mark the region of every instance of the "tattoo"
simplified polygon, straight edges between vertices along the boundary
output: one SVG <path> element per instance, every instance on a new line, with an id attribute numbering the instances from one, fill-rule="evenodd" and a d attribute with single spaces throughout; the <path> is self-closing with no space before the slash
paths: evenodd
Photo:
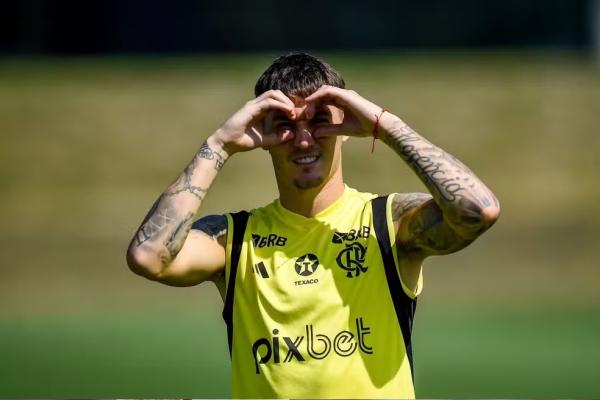
<path id="1" fill-rule="evenodd" d="M 183 245 L 188 234 L 191 228 L 191 221 L 194 215 L 192 212 L 188 212 L 184 218 L 180 220 L 170 235 L 165 242 L 165 245 L 169 251 L 172 258 L 174 258 L 180 250 Z"/>
<path id="2" fill-rule="evenodd" d="M 174 198 L 174 196 L 184 193 L 190 193 L 202 202 L 214 177 L 212 173 L 207 177 L 197 177 L 200 181 L 205 183 L 208 187 L 201 187 L 193 184 L 194 173 L 200 173 L 199 168 L 200 159 L 215 160 L 215 170 L 220 170 L 226 158 L 210 148 L 207 142 L 204 142 L 198 152 L 180 175 L 165 191 L 154 204 L 142 223 L 134 238 L 134 244 L 138 247 L 148 243 L 152 252 L 157 255 L 166 267 L 177 255 L 183 246 L 192 226 L 193 219 L 199 203 L 191 204 L 185 199 Z M 223 216 L 225 229 L 226 231 L 227 221 Z M 203 171 L 207 171 L 205 167 L 209 164 L 204 163 Z M 214 230 L 219 225 L 213 222 Z"/>
<path id="3" fill-rule="evenodd" d="M 169 226 L 177 221 L 177 217 L 176 210 L 171 205 L 167 203 L 166 206 L 158 207 L 162 197 L 155 203 L 143 222 L 141 227 L 136 234 L 136 245 L 139 246 L 148 241 L 154 240 L 159 235 L 165 231 Z"/>
<path id="4" fill-rule="evenodd" d="M 430 254 L 446 254 L 464 247 L 491 225 L 483 221 L 482 211 L 493 204 L 498 206 L 497 200 L 491 192 L 468 167 L 453 156 L 423 138 L 403 122 L 398 119 L 383 139 L 408 164 L 430 191 L 433 197 L 418 193 L 398 195 L 394 198 L 393 204 L 394 220 L 398 220 L 413 208 L 419 207 L 418 211 L 410 216 L 408 223 L 408 231 L 403 239 L 410 249 L 426 249 Z"/>
<path id="5" fill-rule="evenodd" d="M 437 147 L 431 145 L 423 139 L 413 130 L 405 124 L 401 124 L 388 137 L 389 143 L 409 165 L 411 165 L 417 174 L 433 188 L 437 191 L 442 198 L 447 201 L 454 201 L 464 189 L 461 183 L 461 175 L 468 173 L 473 174 L 470 170 L 456 159 Z M 455 176 L 449 173 L 449 169 L 457 167 Z"/>
<path id="6" fill-rule="evenodd" d="M 198 186 L 192 185 L 192 178 L 197 167 L 199 159 L 215 160 L 215 168 L 218 172 L 222 168 L 225 158 L 210 148 L 206 141 L 205 141 L 200 148 L 198 152 L 184 171 L 172 185 L 168 189 L 165 194 L 171 196 L 184 192 L 187 192 L 192 194 L 202 201 L 206 194 L 208 189 Z"/>
<path id="7" fill-rule="evenodd" d="M 474 238 L 470 239 L 466 239 L 460 236 L 444 222 L 442 211 L 435 202 L 428 202 L 415 214 L 410 219 L 408 228 L 410 235 L 407 241 L 403 245 L 409 250 L 417 249 L 424 251 L 428 254 L 448 254 L 460 250 L 469 244 Z"/>
<path id="8" fill-rule="evenodd" d="M 431 194 L 419 193 L 407 193 L 403 194 L 396 194 L 393 199 L 392 205 L 393 219 L 396 221 L 400 219 L 407 212 L 419 206 L 432 198 Z"/>
<path id="9" fill-rule="evenodd" d="M 192 194 L 202 201 L 206 195 L 207 189 L 198 186 L 192 185 L 191 181 L 198 162 L 198 158 L 200 157 L 200 153 L 198 153 L 184 171 L 178 178 L 175 183 L 170 186 L 165 193 L 168 196 L 173 196 L 183 192 L 187 192 Z"/>
<path id="10" fill-rule="evenodd" d="M 397 121 L 388 135 L 384 139 L 412 168 L 431 191 L 443 209 L 446 204 L 454 206 L 465 205 L 472 202 L 481 209 L 496 201 L 493 196 L 469 168 L 457 159 L 424 139 L 408 126 L 401 121 Z M 472 208 L 471 203 L 468 208 Z"/>
<path id="11" fill-rule="evenodd" d="M 201 146 L 198 154 L 199 158 L 202 158 L 210 160 L 215 160 L 215 168 L 218 172 L 222 167 L 224 163 L 225 158 L 218 153 L 212 150 L 209 146 L 206 140 Z"/>
<path id="12" fill-rule="evenodd" d="M 205 233 L 211 237 L 215 240 L 227 233 L 227 218 L 223 215 L 208 215 L 196 221 L 192 225 L 192 229 L 201 231 Z"/>

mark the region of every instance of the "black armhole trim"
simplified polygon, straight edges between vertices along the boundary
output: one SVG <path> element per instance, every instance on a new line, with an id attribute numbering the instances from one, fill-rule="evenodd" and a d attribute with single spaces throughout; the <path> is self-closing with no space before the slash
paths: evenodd
<path id="1" fill-rule="evenodd" d="M 406 353 L 409 360 L 413 382 L 414 382 L 414 374 L 412 350 L 411 335 L 414 316 L 417 300 L 409 297 L 403 289 L 396 266 L 391 245 L 387 221 L 386 208 L 388 196 L 381 196 L 372 200 L 373 218 L 374 229 L 382 256 L 389 290 L 400 327 L 404 341 Z"/>
<path id="2" fill-rule="evenodd" d="M 239 211 L 241 212 L 231 214 L 233 222 L 233 233 L 229 277 L 223 311 L 223 315 L 227 328 L 228 345 L 230 354 L 232 354 L 233 326 L 233 304 L 234 300 L 235 284 L 240 255 L 242 247 L 245 230 L 248 221 L 249 213 L 245 211 Z"/>

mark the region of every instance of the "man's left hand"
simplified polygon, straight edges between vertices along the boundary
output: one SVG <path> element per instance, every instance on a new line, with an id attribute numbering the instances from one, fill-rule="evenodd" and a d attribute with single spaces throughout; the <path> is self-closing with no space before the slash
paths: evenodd
<path id="1" fill-rule="evenodd" d="M 311 120 L 318 104 L 328 105 L 332 105 L 343 110 L 344 114 L 343 122 L 339 124 L 332 124 L 319 126 L 315 133 L 315 138 L 338 135 L 343 135 L 359 137 L 366 137 L 371 136 L 376 121 L 382 112 L 382 107 L 375 104 L 364 98 L 354 91 L 327 85 L 323 85 L 316 91 L 305 99 L 307 106 L 305 113 Z M 390 117 L 390 113 L 385 117 Z"/>

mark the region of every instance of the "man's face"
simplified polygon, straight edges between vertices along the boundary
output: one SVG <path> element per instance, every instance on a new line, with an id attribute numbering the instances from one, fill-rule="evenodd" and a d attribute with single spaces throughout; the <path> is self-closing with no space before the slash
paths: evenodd
<path id="1" fill-rule="evenodd" d="M 294 138 L 279 145 L 269 147 L 277 179 L 280 185 L 292 184 L 298 189 L 308 189 L 320 186 L 341 167 L 341 145 L 343 141 L 342 137 L 334 136 L 319 138 L 314 138 L 314 133 L 320 126 L 330 124 L 340 124 L 343 119 L 343 111 L 333 106 L 327 105 L 316 105 L 314 115 L 310 120 L 305 114 L 306 106 L 304 99 L 293 97 L 292 100 L 296 106 L 295 111 L 296 119 L 290 120 L 286 114 L 278 111 L 273 111 L 268 114 L 265 120 L 265 130 L 267 134 L 274 133 L 279 135 L 290 131 Z"/>

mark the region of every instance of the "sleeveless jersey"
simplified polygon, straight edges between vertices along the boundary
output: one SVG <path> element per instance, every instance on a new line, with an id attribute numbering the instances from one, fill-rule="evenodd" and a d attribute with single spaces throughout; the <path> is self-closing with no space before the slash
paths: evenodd
<path id="1" fill-rule="evenodd" d="M 327 208 L 312 218 L 307 218 L 284 208 L 278 200 L 248 213 L 227 214 L 228 224 L 226 275 L 227 285 L 223 315 L 227 325 L 229 345 L 232 363 L 232 397 L 237 398 L 414 398 L 410 336 L 417 297 L 422 285 L 422 276 L 415 294 L 402 283 L 396 261 L 395 236 L 391 214 L 391 197 L 378 197 L 369 193 L 362 193 L 346 186 L 343 195 Z"/>

